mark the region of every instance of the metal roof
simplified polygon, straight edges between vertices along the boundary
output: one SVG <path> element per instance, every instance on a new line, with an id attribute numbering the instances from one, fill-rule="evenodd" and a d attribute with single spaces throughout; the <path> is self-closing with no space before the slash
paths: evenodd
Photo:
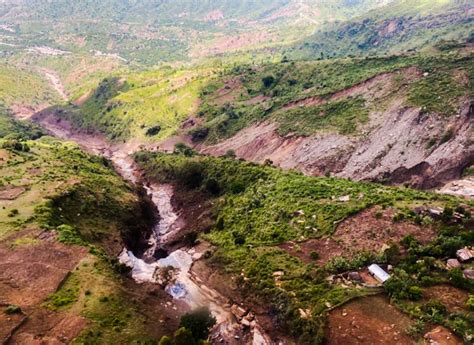
<path id="1" fill-rule="evenodd" d="M 390 277 L 390 275 L 386 272 L 379 266 L 377 264 L 373 264 L 368 267 L 369 272 L 374 275 L 374 277 L 378 280 L 383 283 L 389 279 Z"/>

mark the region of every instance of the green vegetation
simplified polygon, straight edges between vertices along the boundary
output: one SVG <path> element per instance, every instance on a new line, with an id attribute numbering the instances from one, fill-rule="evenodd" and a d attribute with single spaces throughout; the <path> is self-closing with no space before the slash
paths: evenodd
<path id="1" fill-rule="evenodd" d="M 234 277 L 241 293 L 249 300 L 265 301 L 281 324 L 303 343 L 313 342 L 323 338 L 324 317 L 327 310 L 357 296 L 368 294 L 371 290 L 340 287 L 329 283 L 325 279 L 328 274 L 356 270 L 372 262 L 397 262 L 401 260 L 394 250 L 388 253 L 362 252 L 350 259 L 331 260 L 323 267 L 304 263 L 279 247 L 284 243 L 331 236 L 339 223 L 362 210 L 376 206 L 398 210 L 399 217 L 415 223 L 420 221 L 413 210 L 417 205 L 450 206 L 445 209 L 459 208 L 460 201 L 452 197 L 422 192 L 404 188 L 392 188 L 379 185 L 338 179 L 309 177 L 293 172 L 283 172 L 275 168 L 224 158 L 214 158 L 202 156 L 167 155 L 143 152 L 136 154 L 136 161 L 144 169 L 147 178 L 161 182 L 172 183 L 189 189 L 206 193 L 214 202 L 213 218 L 215 222 L 212 230 L 202 237 L 217 247 L 207 262 L 213 267 Z M 440 230 L 439 235 L 429 244 L 409 251 L 410 256 L 400 264 L 400 269 L 387 287 L 388 291 L 394 298 L 420 300 L 422 291 L 420 286 L 429 282 L 450 281 L 445 269 L 427 269 L 433 265 L 432 261 L 426 266 L 421 265 L 419 259 L 428 256 L 442 258 L 453 254 L 453 250 L 473 243 L 472 232 L 465 225 L 451 226 L 453 218 L 446 211 L 445 223 L 435 223 Z M 312 311 L 309 318 L 301 318 L 299 309 Z M 338 198 L 348 195 L 350 200 L 342 203 Z M 317 253 L 310 257 L 318 258 Z M 411 243 L 408 238 L 404 243 Z"/>
<path id="2" fill-rule="evenodd" d="M 352 20 L 327 25 L 323 28 L 319 29 L 310 37 L 298 42 L 292 47 L 286 50 L 285 54 L 292 57 L 311 57 L 315 56 L 325 58 L 347 56 L 356 56 L 390 54 L 427 50 L 443 41 L 453 42 L 452 46 L 459 46 L 459 42 L 465 42 L 470 39 L 472 28 L 469 17 L 470 2 L 465 0 L 457 1 L 439 0 L 433 1 L 417 0 L 409 1 L 394 1 L 383 7 L 376 9 Z"/>
<path id="3" fill-rule="evenodd" d="M 17 314 L 21 314 L 22 312 L 21 307 L 20 307 L 16 305 L 8 305 L 4 310 L 5 314 L 10 315 Z"/>
<path id="4" fill-rule="evenodd" d="M 410 105 L 421 107 L 425 113 L 436 113 L 448 116 L 451 115 L 457 114 L 459 104 L 456 102 L 460 97 L 464 95 L 465 85 L 460 84 L 460 82 L 455 80 L 452 71 L 435 71 L 435 72 L 416 82 L 411 86 L 408 99 Z"/>
<path id="5" fill-rule="evenodd" d="M 294 0 L 262 0 L 258 2 L 247 0 L 236 0 L 196 1 L 182 0 L 172 1 L 152 0 L 144 2 L 126 2 L 118 0 L 108 0 L 75 4 L 62 0 L 54 2 L 28 0 L 20 2 L 1 2 L 0 11 L 5 14 L 2 19 L 6 25 L 11 26 L 14 30 L 1 30 L 5 41 L 13 46 L 5 45 L 6 52 L 16 52 L 24 46 L 47 46 L 77 53 L 85 53 L 91 51 L 99 51 L 103 54 L 117 54 L 122 59 L 143 64 L 155 65 L 161 61 L 181 61 L 191 58 L 265 47 L 277 47 L 301 39 L 301 34 L 310 35 L 315 27 L 324 25 L 329 20 L 345 20 L 377 6 L 377 0 L 351 1 L 341 0 L 326 2 L 311 0 L 298 1 Z M 227 46 L 227 42 L 238 37 L 244 37 L 238 43 Z M 255 38 L 254 32 L 262 32 L 262 37 Z M 314 16 L 318 16 L 318 22 L 313 21 Z"/>
<path id="6" fill-rule="evenodd" d="M 38 72 L 23 66 L 13 66 L 4 63 L 0 63 L 0 106 L 4 108 L 9 108 L 13 106 L 19 107 L 24 106 L 31 108 L 36 108 L 41 105 L 48 104 L 53 104 L 58 101 L 58 97 L 55 92 L 51 89 L 46 80 L 40 76 Z"/>
<path id="7" fill-rule="evenodd" d="M 373 99 L 366 94 L 351 96 L 345 95 L 343 91 L 383 73 L 394 73 L 386 80 L 392 80 L 394 89 L 405 83 L 408 88 L 407 106 L 423 107 L 425 114 L 437 113 L 444 115 L 452 115 L 459 111 L 461 97 L 472 93 L 469 85 L 472 85 L 472 57 L 452 52 L 433 55 L 423 55 L 380 57 L 357 59 L 341 59 L 325 61 L 298 61 L 267 64 L 260 66 L 250 65 L 235 67 L 212 79 L 201 92 L 201 105 L 198 113 L 206 122 L 189 132 L 195 141 L 215 142 L 231 136 L 240 130 L 254 123 L 265 120 L 277 122 L 281 135 L 292 133 L 299 135 L 309 135 L 322 131 L 333 131 L 348 135 L 357 135 L 359 127 L 367 121 L 369 112 L 379 110 L 383 99 Z M 429 74 L 411 81 L 405 81 L 401 75 L 395 72 L 408 67 L 415 67 L 421 72 Z"/>
<path id="8" fill-rule="evenodd" d="M 136 74 L 128 74 L 104 79 L 81 106 L 70 106 L 61 110 L 60 115 L 71 121 L 76 128 L 104 133 L 112 140 L 125 140 L 131 138 L 136 138 L 144 140 L 156 140 L 168 137 L 176 133 L 183 120 L 195 111 L 199 102 L 198 97 L 199 90 L 207 79 L 212 70 L 208 69 L 184 70 L 172 70 L 168 68 L 164 68 L 154 71 L 144 72 Z"/>

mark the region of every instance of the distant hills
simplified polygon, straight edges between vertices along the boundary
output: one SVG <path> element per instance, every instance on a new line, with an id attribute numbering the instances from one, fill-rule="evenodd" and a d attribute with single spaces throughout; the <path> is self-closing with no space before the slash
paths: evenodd
<path id="1" fill-rule="evenodd" d="M 19 46 L 46 46 L 68 51 L 91 51 L 118 55 L 125 59 L 150 64 L 162 61 L 182 60 L 231 52 L 279 46 L 292 43 L 310 35 L 317 29 L 323 29 L 329 23 L 342 22 L 376 8 L 391 2 L 390 0 L 262 0 L 258 1 L 242 0 L 226 0 L 206 1 L 184 0 L 171 1 L 167 0 L 134 1 L 128 0 L 82 1 L 8 0 L 0 2 L 0 31 L 3 51 L 17 51 Z"/>

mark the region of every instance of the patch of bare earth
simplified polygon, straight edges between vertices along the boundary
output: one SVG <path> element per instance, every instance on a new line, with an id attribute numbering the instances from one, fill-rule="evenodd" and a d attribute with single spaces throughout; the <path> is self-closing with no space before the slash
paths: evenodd
<path id="1" fill-rule="evenodd" d="M 338 227 L 333 236 L 343 247 L 346 250 L 354 252 L 365 250 L 376 252 L 381 251 L 385 245 L 392 243 L 399 243 L 406 235 L 411 235 L 422 243 L 426 243 L 436 236 L 435 231 L 429 227 L 424 227 L 408 222 L 394 222 L 393 219 L 395 212 L 392 208 L 384 211 L 377 208 L 372 208 L 363 211 L 343 221 Z"/>
<path id="2" fill-rule="evenodd" d="M 466 310 L 466 303 L 469 297 L 467 292 L 452 286 L 448 285 L 440 285 L 436 286 L 430 287 L 424 289 L 423 294 L 423 300 L 426 302 L 433 300 L 437 300 L 441 302 L 447 309 L 450 313 L 462 311 Z"/>
<path id="3" fill-rule="evenodd" d="M 44 233 L 38 230 L 28 230 L 10 237 L 0 243 L 0 304 L 5 305 L 16 305 L 20 307 L 26 317 L 26 321 L 18 317 L 9 321 L 13 328 L 17 328 L 15 333 L 11 335 L 12 327 L 0 327 L 0 339 L 7 339 L 11 336 L 11 342 L 21 344 L 40 344 L 42 340 L 50 343 L 67 343 L 79 333 L 85 325 L 85 321 L 81 317 L 55 312 L 45 309 L 41 305 L 50 294 L 55 292 L 71 271 L 87 253 L 87 249 L 74 246 L 68 246 L 57 242 L 51 233 Z M 28 244 L 12 247 L 11 243 L 16 239 L 26 235 L 37 240 L 34 244 Z"/>
<path id="4" fill-rule="evenodd" d="M 462 341 L 448 329 L 442 326 L 438 326 L 432 330 L 426 334 L 425 334 L 424 338 L 425 338 L 424 344 L 427 345 L 439 344 L 440 345 L 462 345 L 465 343 Z"/>
<path id="5" fill-rule="evenodd" d="M 289 242 L 283 244 L 279 247 L 285 250 L 291 255 L 297 257 L 307 263 L 315 263 L 323 265 L 332 258 L 338 256 L 349 257 L 355 253 L 363 251 L 379 252 L 392 243 L 398 243 L 407 235 L 412 235 L 422 243 L 426 243 L 435 236 L 434 230 L 428 227 L 423 227 L 407 222 L 393 222 L 393 217 L 395 213 L 393 209 L 382 210 L 379 208 L 370 208 L 359 213 L 343 221 L 338 227 L 336 231 L 331 238 L 313 239 L 302 242 Z M 318 254 L 318 259 L 314 260 L 311 256 L 314 251 Z"/>
<path id="6" fill-rule="evenodd" d="M 406 329 L 412 325 L 412 321 L 390 304 L 386 298 L 381 296 L 372 296 L 358 299 L 348 303 L 343 306 L 329 313 L 328 322 L 326 330 L 326 345 L 333 345 L 372 344 L 389 344 L 398 345 L 415 344 L 414 340 L 405 333 Z"/>
<path id="7" fill-rule="evenodd" d="M 9 186 L 5 187 L 0 188 L 0 200 L 14 200 L 16 199 L 22 194 L 26 191 L 26 188 L 22 186 L 15 187 L 13 186 Z"/>

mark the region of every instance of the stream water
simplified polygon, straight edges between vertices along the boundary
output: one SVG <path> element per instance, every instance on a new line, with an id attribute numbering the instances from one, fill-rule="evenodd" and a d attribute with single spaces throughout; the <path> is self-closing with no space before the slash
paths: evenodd
<path id="1" fill-rule="evenodd" d="M 250 333 L 249 341 L 241 340 L 243 327 L 232 312 L 229 300 L 214 289 L 208 287 L 197 277 L 192 272 L 193 263 L 204 255 L 195 248 L 184 248 L 176 250 L 166 255 L 159 255 L 162 246 L 166 245 L 171 236 L 180 231 L 182 227 L 179 215 L 172 205 L 173 189 L 172 185 L 143 184 L 144 187 L 160 215 L 159 220 L 155 225 L 149 240 L 149 247 L 142 256 L 138 257 L 129 248 L 124 248 L 119 257 L 120 262 L 130 267 L 132 278 L 139 283 L 160 283 L 173 298 L 183 301 L 192 309 L 198 307 L 207 306 L 216 319 L 217 323 L 212 332 L 213 343 L 228 344 L 241 344 L 268 345 L 273 343 L 254 320 Z M 104 139 L 91 135 L 74 133 L 68 126 L 55 120 L 49 119 L 43 119 L 40 124 L 57 137 L 75 142 L 89 152 L 103 156 L 112 161 L 117 172 L 126 180 L 133 184 L 141 184 L 139 170 L 131 156 L 139 147 L 126 148 L 119 146 L 111 146 Z M 164 285 L 159 273 L 160 269 L 173 270 L 172 279 Z"/>

